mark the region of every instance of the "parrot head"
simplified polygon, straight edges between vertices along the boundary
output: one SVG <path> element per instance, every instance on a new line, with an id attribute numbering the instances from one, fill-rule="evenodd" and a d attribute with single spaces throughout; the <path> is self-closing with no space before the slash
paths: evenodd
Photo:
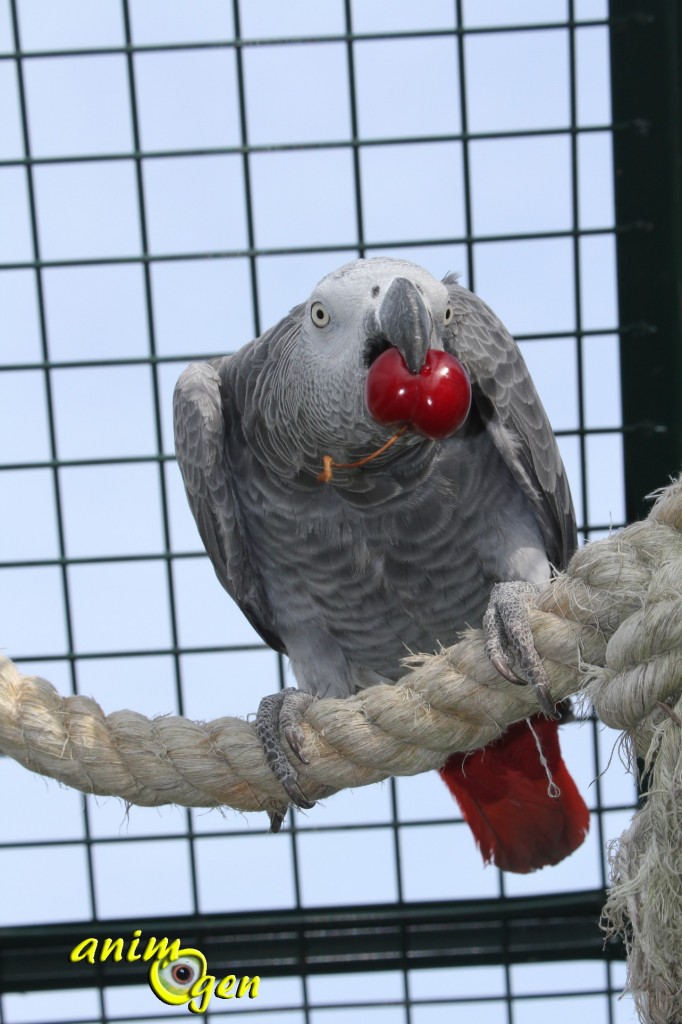
<path id="1" fill-rule="evenodd" d="M 468 376 L 459 362 L 444 350 L 453 346 L 455 317 L 447 287 L 422 268 L 405 260 L 377 258 L 350 262 L 322 279 L 298 313 L 302 320 L 292 367 L 296 386 L 290 395 L 298 424 L 313 432 L 320 446 L 332 450 L 335 458 L 349 457 L 351 453 L 363 454 L 387 441 L 387 425 L 405 423 L 410 431 L 410 448 L 428 438 L 446 437 L 454 431 L 450 424 L 432 428 L 435 408 L 437 422 L 442 415 L 432 394 L 421 395 L 422 384 L 432 389 L 436 383 L 435 364 L 446 360 L 455 365 L 462 397 L 458 427 L 468 412 L 471 394 Z M 452 407 L 451 397 L 443 392 L 450 386 L 438 378 L 443 406 Z M 422 411 L 411 412 L 417 403 Z"/>
<path id="2" fill-rule="evenodd" d="M 349 359 L 360 376 L 366 372 L 378 356 L 391 347 L 398 348 L 412 374 L 419 373 L 429 348 L 443 348 L 443 332 L 453 325 L 453 313 L 447 289 L 424 269 L 407 261 L 385 258 L 352 261 L 328 275 L 316 286 L 307 304 L 307 313 L 302 332 L 308 344 L 315 347 L 323 346 L 334 357 L 339 356 L 346 365 Z"/>

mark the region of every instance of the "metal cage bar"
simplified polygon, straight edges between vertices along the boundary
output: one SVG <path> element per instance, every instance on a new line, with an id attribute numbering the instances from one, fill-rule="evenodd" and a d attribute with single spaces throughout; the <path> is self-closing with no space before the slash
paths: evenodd
<path id="1" fill-rule="evenodd" d="M 682 12 L 675 1 L 643 2 L 636 0 L 611 0 L 611 56 L 614 122 L 623 128 L 614 134 L 614 161 L 617 222 L 623 226 L 617 240 L 620 321 L 631 328 L 621 335 L 621 354 L 627 513 L 629 520 L 643 515 L 647 507 L 646 496 L 679 471 L 682 465 L 682 84 L 681 72 Z"/>

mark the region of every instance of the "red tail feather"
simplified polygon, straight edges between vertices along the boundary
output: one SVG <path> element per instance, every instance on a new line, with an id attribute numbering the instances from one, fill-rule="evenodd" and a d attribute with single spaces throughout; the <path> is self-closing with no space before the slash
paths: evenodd
<path id="1" fill-rule="evenodd" d="M 504 870 L 523 873 L 561 861 L 582 843 L 589 828 L 589 812 L 561 757 L 558 736 L 558 723 L 537 715 L 531 720 L 535 737 L 525 720 L 514 724 L 494 743 L 471 754 L 453 754 L 439 772 L 456 799 L 472 831 L 486 863 L 491 861 Z M 558 794 L 550 796 L 547 773 L 541 761 L 535 736 L 537 736 Z"/>

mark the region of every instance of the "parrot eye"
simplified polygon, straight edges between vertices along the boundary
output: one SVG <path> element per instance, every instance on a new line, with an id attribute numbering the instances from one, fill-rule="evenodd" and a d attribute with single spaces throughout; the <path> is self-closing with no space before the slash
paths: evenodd
<path id="1" fill-rule="evenodd" d="M 325 306 L 321 302 L 317 301 L 312 304 L 311 309 L 311 317 L 312 321 L 316 326 L 321 328 L 326 326 L 330 321 L 330 316 Z"/>
<path id="2" fill-rule="evenodd" d="M 448 324 L 452 321 L 453 312 L 451 304 L 447 305 L 444 315 L 444 323 Z"/>

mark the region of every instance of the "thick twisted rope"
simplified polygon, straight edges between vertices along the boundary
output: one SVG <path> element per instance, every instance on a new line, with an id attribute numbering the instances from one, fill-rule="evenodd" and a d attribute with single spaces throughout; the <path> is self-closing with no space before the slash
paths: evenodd
<path id="1" fill-rule="evenodd" d="M 622 624 L 608 643 L 603 667 L 592 666 L 585 690 L 601 720 L 626 732 L 631 759 L 639 756 L 644 764 L 641 781 L 644 801 L 629 827 L 611 849 L 611 887 L 604 911 L 606 931 L 624 937 L 628 955 L 628 987 L 633 995 L 640 1019 L 645 1024 L 682 1024 L 682 553 L 673 546 L 661 551 L 646 591 L 641 594 L 641 606 Z M 648 519 L 682 531 L 682 488 L 679 481 L 662 494 Z"/>
<path id="2" fill-rule="evenodd" d="M 647 800 L 612 854 L 613 884 L 605 912 L 607 927 L 624 935 L 629 949 L 629 984 L 645 1024 L 682 1023 L 682 477 L 661 493 L 648 518 L 576 552 L 566 572 L 546 587 L 530 617 L 535 644 L 546 668 L 555 701 L 579 691 L 592 701 L 600 720 L 627 733 L 633 753 L 645 759 Z M 62 698 L 46 680 L 21 676 L 11 661 L 0 658 L 0 750 L 29 768 L 85 792 L 116 796 L 138 805 L 231 806 L 242 810 L 281 809 L 288 800 L 267 767 L 253 723 L 227 716 L 205 724 L 171 716 L 150 719 L 128 710 L 106 716 L 93 700 L 80 696 Z M 449 753 L 483 747 L 513 723 L 539 710 L 531 688 L 513 686 L 501 679 L 487 660 L 480 631 L 470 631 L 460 643 L 435 655 L 409 658 L 409 670 L 397 686 L 375 686 L 347 700 L 322 699 L 311 702 L 304 719 L 306 768 L 300 770 L 300 787 L 311 800 L 397 775 L 411 775 L 442 766 Z"/>
<path id="3" fill-rule="evenodd" d="M 679 695 L 679 667 L 682 656 L 682 484 L 678 481 L 663 493 L 647 520 L 577 551 L 567 571 L 547 586 L 530 618 L 535 641 L 548 673 L 552 696 L 557 700 L 587 687 L 603 722 L 635 732 L 638 753 L 645 749 L 665 713 L 657 705 Z M 116 796 L 138 805 L 230 806 L 244 810 L 274 809 L 287 803 L 286 795 L 269 771 L 252 722 L 228 716 L 206 723 L 170 716 L 149 719 L 131 710 L 105 715 L 95 701 L 83 696 L 61 697 L 45 679 L 22 677 L 10 660 L 0 662 L 0 750 L 33 771 L 48 775 L 84 792 Z M 513 723 L 539 710 L 531 688 L 511 686 L 488 664 L 480 631 L 470 631 L 460 643 L 435 655 L 420 655 L 409 660 L 410 669 L 397 686 L 374 686 L 351 698 L 313 700 L 304 718 L 305 752 L 311 764 L 300 772 L 300 787 L 312 801 L 344 788 L 365 785 L 395 775 L 411 775 L 442 766 L 449 753 L 485 746 Z"/>

